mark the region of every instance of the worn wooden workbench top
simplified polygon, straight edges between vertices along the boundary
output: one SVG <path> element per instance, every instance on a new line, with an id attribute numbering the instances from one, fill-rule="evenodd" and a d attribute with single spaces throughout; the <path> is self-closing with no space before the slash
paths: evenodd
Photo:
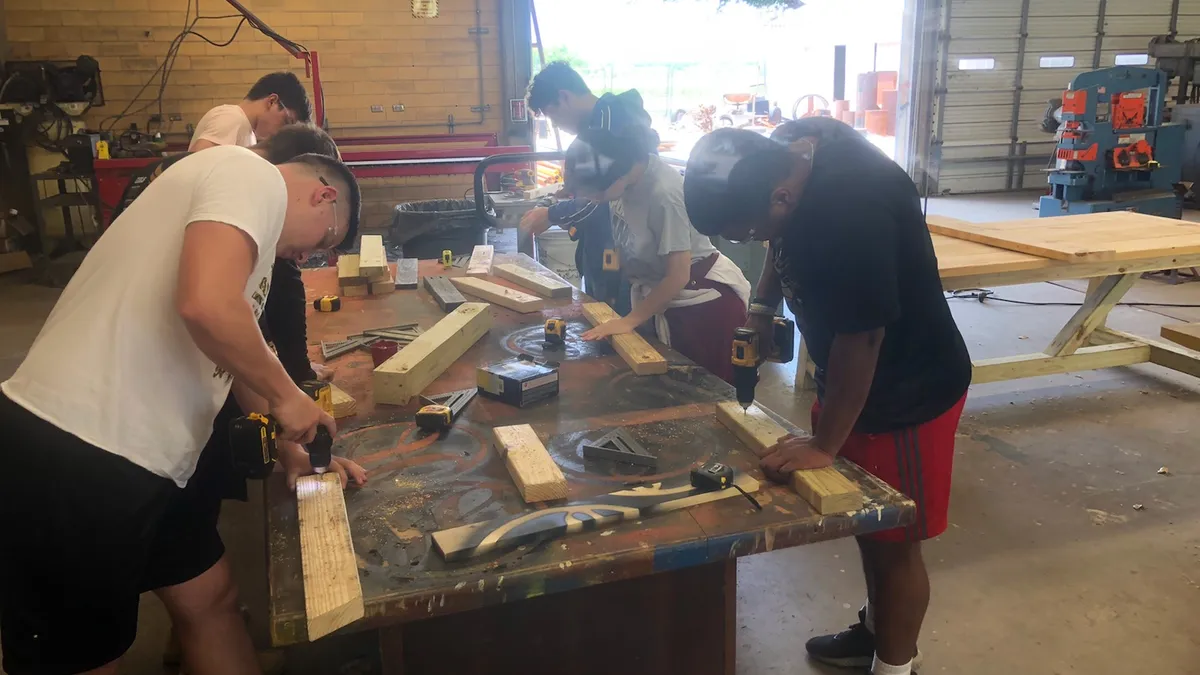
<path id="1" fill-rule="evenodd" d="M 740 496 L 619 526 L 606 531 L 575 535 L 476 560 L 447 564 L 430 548 L 429 533 L 527 510 L 503 464 L 490 446 L 490 428 L 499 425 L 531 423 L 569 481 L 571 500 L 614 492 L 633 482 L 683 478 L 702 460 L 721 459 L 762 479 L 755 456 L 715 419 L 713 403 L 734 398 L 732 387 L 659 344 L 671 367 L 667 375 L 636 377 L 606 343 L 583 343 L 578 336 L 587 328 L 578 304 L 587 297 L 576 292 L 574 299 L 548 300 L 543 313 L 519 314 L 493 305 L 493 329 L 425 392 L 438 393 L 474 386 L 476 365 L 525 353 L 540 356 L 544 320 L 559 315 L 569 323 L 559 398 L 522 410 L 477 395 L 446 438 L 421 437 L 410 422 L 417 406 L 375 406 L 370 397 L 372 364 L 368 353 L 359 351 L 332 360 L 338 385 L 358 400 L 357 416 L 341 419 L 334 453 L 354 458 L 370 472 L 369 484 L 345 495 L 368 616 L 347 631 L 415 620 L 749 554 L 893 527 L 911 521 L 913 503 L 852 465 L 846 471 L 861 484 L 868 506 L 856 513 L 821 517 L 786 486 L 766 486 L 759 494 L 761 513 Z M 268 488 L 269 566 L 273 640 L 280 646 L 307 639 L 295 499 L 276 475 Z M 344 298 L 340 313 L 309 313 L 308 333 L 314 360 L 320 361 L 318 341 L 340 339 L 364 329 L 415 321 L 427 329 L 444 315 L 424 290 L 364 298 Z M 624 426 L 661 460 L 658 474 L 583 460 L 579 445 L 616 426 Z M 337 291 L 335 269 L 305 271 L 309 299 Z M 420 261 L 421 276 L 445 273 L 436 261 Z M 525 262 L 516 256 L 497 256 L 497 262 Z"/>

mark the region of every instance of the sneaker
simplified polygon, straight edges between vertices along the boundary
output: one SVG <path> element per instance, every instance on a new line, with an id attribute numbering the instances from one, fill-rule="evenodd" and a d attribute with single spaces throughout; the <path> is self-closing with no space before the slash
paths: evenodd
<path id="1" fill-rule="evenodd" d="M 837 667 L 870 669 L 873 663 L 875 647 L 874 635 L 865 627 L 865 612 L 861 607 L 858 613 L 859 622 L 838 633 L 815 637 L 807 641 L 806 649 L 810 657 L 816 661 Z M 919 648 L 914 655 L 913 664 L 914 668 L 920 664 L 922 657 Z"/>
<path id="2" fill-rule="evenodd" d="M 807 641 L 805 646 L 809 656 L 819 662 L 842 668 L 871 668 L 875 651 L 874 637 L 861 620 L 840 633 L 815 637 Z"/>

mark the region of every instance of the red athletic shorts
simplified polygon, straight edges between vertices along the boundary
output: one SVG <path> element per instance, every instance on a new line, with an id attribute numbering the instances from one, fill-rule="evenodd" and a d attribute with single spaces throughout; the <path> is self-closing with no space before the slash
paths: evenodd
<path id="1" fill-rule="evenodd" d="M 918 426 L 881 434 L 852 433 L 839 453 L 915 501 L 916 505 L 916 521 L 908 527 L 888 530 L 865 536 L 871 539 L 888 542 L 922 541 L 940 535 L 948 527 L 948 512 L 956 431 L 966 398 L 965 394 L 954 406 L 937 418 Z M 812 411 L 812 423 L 815 430 L 821 406 L 815 402 Z"/>

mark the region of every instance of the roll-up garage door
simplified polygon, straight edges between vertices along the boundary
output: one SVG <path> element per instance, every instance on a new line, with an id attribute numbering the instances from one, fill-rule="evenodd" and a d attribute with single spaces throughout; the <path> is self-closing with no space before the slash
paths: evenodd
<path id="1" fill-rule="evenodd" d="M 937 167 L 934 194 L 1016 190 L 1043 186 L 1054 144 L 1052 136 L 1039 127 L 1050 99 L 1059 97 L 1078 73 L 1119 65 L 1152 65 L 1145 52 L 1153 36 L 1176 33 L 1181 40 L 1200 37 L 1200 0 L 946 0 L 940 8 L 942 38 L 930 46 L 939 50 L 931 154 Z"/>

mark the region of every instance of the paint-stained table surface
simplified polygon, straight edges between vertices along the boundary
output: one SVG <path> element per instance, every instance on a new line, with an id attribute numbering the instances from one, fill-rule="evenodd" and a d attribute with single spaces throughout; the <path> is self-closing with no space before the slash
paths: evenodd
<path id="1" fill-rule="evenodd" d="M 666 375 L 636 377 L 606 343 L 583 343 L 578 337 L 587 326 L 579 305 L 586 297 L 576 291 L 574 298 L 546 299 L 546 311 L 522 315 L 493 305 L 493 329 L 425 391 L 440 393 L 474 386 L 476 365 L 524 353 L 540 356 L 544 319 L 558 315 L 568 322 L 568 342 L 560 369 L 561 389 L 558 398 L 521 410 L 477 395 L 444 439 L 420 436 L 411 421 L 418 403 L 403 407 L 373 404 L 370 393 L 372 366 L 369 354 L 361 351 L 331 360 L 337 385 L 357 399 L 357 416 L 341 419 L 334 453 L 353 458 L 369 471 L 369 485 L 346 492 L 346 502 L 366 605 L 366 617 L 346 631 L 387 626 L 789 547 L 894 527 L 912 521 L 913 503 L 851 464 L 842 468 L 862 486 L 867 502 L 861 511 L 822 517 L 786 486 L 766 485 L 752 453 L 715 419 L 714 403 L 734 398 L 733 387 L 655 342 L 672 366 Z M 489 441 L 492 426 L 530 423 L 568 479 L 571 500 L 606 494 L 634 483 L 685 479 L 692 466 L 717 458 L 764 481 L 761 513 L 739 497 L 459 563 L 446 563 L 430 548 L 430 533 L 528 510 Z M 268 489 L 269 577 L 272 638 L 278 646 L 307 640 L 295 498 L 275 475 Z M 320 362 L 319 340 L 336 340 L 365 329 L 414 321 L 426 329 L 445 315 L 423 289 L 367 298 L 344 298 L 341 312 L 321 314 L 309 309 L 308 332 L 313 360 Z M 658 472 L 583 460 L 580 443 L 622 425 L 661 459 Z M 309 300 L 338 290 L 335 269 L 317 269 L 303 273 Z M 420 275 L 462 275 L 465 269 L 443 270 L 437 261 L 420 261 Z M 497 255 L 497 262 L 529 263 L 517 256 Z"/>

